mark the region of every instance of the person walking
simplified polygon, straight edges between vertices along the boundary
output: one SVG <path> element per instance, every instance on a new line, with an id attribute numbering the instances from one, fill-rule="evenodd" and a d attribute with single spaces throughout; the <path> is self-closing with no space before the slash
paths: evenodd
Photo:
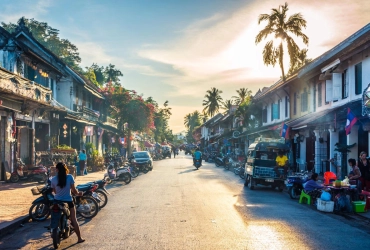
<path id="1" fill-rule="evenodd" d="M 78 191 L 75 187 L 75 182 L 73 176 L 69 174 L 69 171 L 65 163 L 59 162 L 56 166 L 56 175 L 51 180 L 51 187 L 54 193 L 54 201 L 67 202 L 70 212 L 70 220 L 78 238 L 77 243 L 81 243 L 85 241 L 81 236 L 79 225 L 77 221 L 76 216 L 75 205 L 72 197 L 71 192 L 76 195 L 80 196 L 84 194 Z"/>
<path id="2" fill-rule="evenodd" d="M 80 151 L 79 157 L 79 161 L 80 173 L 82 177 L 84 174 L 86 161 L 87 159 L 86 151 L 84 149 Z"/>

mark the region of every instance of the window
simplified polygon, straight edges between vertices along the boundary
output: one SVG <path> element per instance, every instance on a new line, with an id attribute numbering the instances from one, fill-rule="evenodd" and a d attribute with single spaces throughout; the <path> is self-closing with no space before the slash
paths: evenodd
<path id="1" fill-rule="evenodd" d="M 349 77 L 348 75 L 347 68 L 342 74 L 342 99 L 344 99 L 348 97 L 349 82 L 348 77 Z"/>
<path id="2" fill-rule="evenodd" d="M 318 107 L 321 107 L 322 105 L 322 85 L 321 81 L 318 85 Z"/>
<path id="3" fill-rule="evenodd" d="M 288 117 L 288 96 L 285 96 L 285 117 Z"/>
<path id="4" fill-rule="evenodd" d="M 295 116 L 297 113 L 297 94 L 295 91 L 294 95 L 293 106 L 293 112 Z"/>
<path id="5" fill-rule="evenodd" d="M 277 104 L 272 104 L 272 120 L 277 119 L 281 118 L 280 117 L 279 112 L 280 105 L 279 104 L 279 100 Z"/>
<path id="6" fill-rule="evenodd" d="M 308 94 L 306 90 L 305 89 L 304 93 L 301 94 L 301 112 L 306 112 L 308 109 Z"/>
<path id="7" fill-rule="evenodd" d="M 362 90 L 362 63 L 358 63 L 360 64 L 355 65 L 355 93 L 356 95 L 361 94 Z"/>
<path id="8" fill-rule="evenodd" d="M 263 123 L 266 123 L 267 121 L 267 108 L 264 108 L 262 112 L 262 119 Z"/>
<path id="9" fill-rule="evenodd" d="M 273 113 L 274 108 L 274 104 L 272 102 L 271 105 L 271 109 L 270 107 L 271 117 L 271 122 L 274 118 L 274 111 Z"/>

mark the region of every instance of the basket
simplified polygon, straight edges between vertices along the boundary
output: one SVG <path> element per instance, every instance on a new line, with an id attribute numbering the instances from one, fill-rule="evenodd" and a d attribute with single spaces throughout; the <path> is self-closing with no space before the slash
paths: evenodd
<path id="1" fill-rule="evenodd" d="M 35 187 L 31 189 L 31 191 L 33 195 L 37 195 L 41 194 L 41 191 L 44 186 L 37 186 L 39 187 Z"/>
<path id="2" fill-rule="evenodd" d="M 354 201 L 353 203 L 352 201 L 353 211 L 357 213 L 361 213 L 366 212 L 365 205 L 366 207 L 366 202 L 358 201 Z"/>
<path id="3" fill-rule="evenodd" d="M 334 202 L 332 201 L 324 201 L 320 199 L 317 199 L 317 210 L 325 212 L 333 212 L 334 210 Z"/>

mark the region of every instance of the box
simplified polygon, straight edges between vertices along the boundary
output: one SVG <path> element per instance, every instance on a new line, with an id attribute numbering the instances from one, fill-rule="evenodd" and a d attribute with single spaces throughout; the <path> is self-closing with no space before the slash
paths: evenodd
<path id="1" fill-rule="evenodd" d="M 317 199 L 317 208 L 319 211 L 328 212 L 333 212 L 334 210 L 334 202 L 332 201 L 324 201 L 320 199 Z"/>
<path id="2" fill-rule="evenodd" d="M 353 211 L 357 213 L 361 213 L 366 212 L 365 208 L 366 202 L 360 201 L 354 201 L 353 203 L 352 201 Z"/>

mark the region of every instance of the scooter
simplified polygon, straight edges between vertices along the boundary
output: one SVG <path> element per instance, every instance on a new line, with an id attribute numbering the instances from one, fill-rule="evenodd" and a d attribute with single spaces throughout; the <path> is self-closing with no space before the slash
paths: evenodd
<path id="1" fill-rule="evenodd" d="M 70 223 L 69 219 L 70 215 L 70 211 L 67 204 L 63 202 L 55 202 L 55 203 L 51 208 L 51 219 L 50 230 L 54 248 L 57 249 L 59 246 L 62 238 L 67 239 L 74 230 Z"/>
<path id="2" fill-rule="evenodd" d="M 308 180 L 308 172 L 306 171 L 304 172 L 294 174 L 296 175 L 288 176 L 286 181 L 285 179 L 286 188 L 287 187 L 288 188 L 288 192 L 290 196 L 291 199 L 296 199 L 300 196 L 302 189 L 303 191 L 303 186 Z"/>
<path id="3" fill-rule="evenodd" d="M 214 161 L 215 161 L 215 165 L 218 167 L 224 167 L 225 169 L 229 169 L 229 158 L 226 154 L 225 156 L 222 156 L 216 157 Z"/>
<path id="4" fill-rule="evenodd" d="M 45 183 L 47 180 L 47 169 L 43 166 L 42 165 L 35 167 L 26 167 L 25 165 L 20 158 L 17 161 L 16 166 L 16 170 L 11 174 L 10 181 L 14 183 L 18 182 L 20 180 L 24 180 L 28 179 L 38 181 L 38 183 Z"/>
<path id="5" fill-rule="evenodd" d="M 202 165 L 201 163 L 202 159 L 195 159 L 195 163 L 193 165 L 197 168 L 195 169 L 199 169 Z"/>
<path id="6" fill-rule="evenodd" d="M 107 173 L 104 174 L 104 180 L 107 180 L 109 184 L 110 183 L 113 181 L 123 181 L 127 184 L 129 184 L 131 181 L 131 176 L 129 168 L 125 167 L 116 169 L 115 168 L 113 164 L 109 164 L 107 168 Z"/>

